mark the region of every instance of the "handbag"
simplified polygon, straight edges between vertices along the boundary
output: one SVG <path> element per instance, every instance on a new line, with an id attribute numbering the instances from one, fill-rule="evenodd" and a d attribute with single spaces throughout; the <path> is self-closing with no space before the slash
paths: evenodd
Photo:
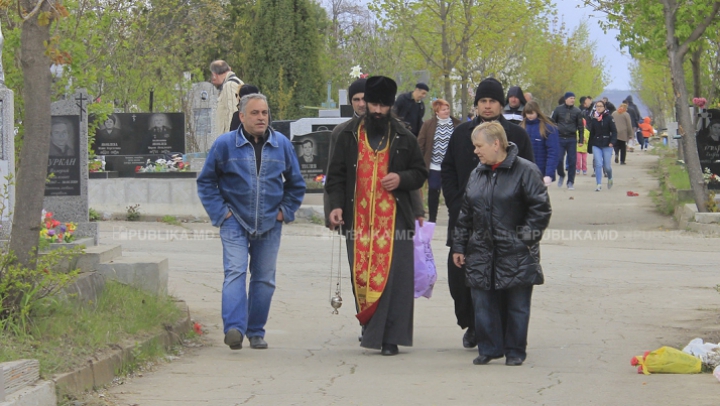
<path id="1" fill-rule="evenodd" d="M 414 298 L 422 297 L 431 298 L 433 288 L 437 278 L 437 274 L 431 244 L 433 233 L 434 233 L 435 223 L 428 222 L 424 222 L 422 228 L 417 221 L 416 219 L 415 226 L 415 233 L 413 237 L 414 253 Z"/>

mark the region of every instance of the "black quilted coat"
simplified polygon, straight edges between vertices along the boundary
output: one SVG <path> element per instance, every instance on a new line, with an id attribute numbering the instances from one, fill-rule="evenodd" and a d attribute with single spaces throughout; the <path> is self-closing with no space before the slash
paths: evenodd
<path id="1" fill-rule="evenodd" d="M 493 171 L 489 165 L 479 165 L 472 173 L 467 185 L 460 215 L 456 225 L 453 242 L 453 252 L 465 254 L 466 281 L 469 287 L 485 290 L 511 288 L 518 286 L 538 285 L 544 282 L 540 259 L 539 243 L 551 217 L 551 207 L 546 187 L 543 183 L 542 175 L 533 163 L 517 156 L 516 144 L 510 143 L 507 158 Z"/>

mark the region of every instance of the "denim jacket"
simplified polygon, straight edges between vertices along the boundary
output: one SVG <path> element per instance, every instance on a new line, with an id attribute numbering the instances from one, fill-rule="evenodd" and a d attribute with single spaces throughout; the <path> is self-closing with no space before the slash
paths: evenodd
<path id="1" fill-rule="evenodd" d="M 284 222 L 291 222 L 304 197 L 306 185 L 301 175 L 296 153 L 289 139 L 283 135 L 271 129 L 262 150 L 261 167 L 258 175 L 254 147 L 244 136 L 241 128 L 224 134 L 218 137 L 209 151 L 204 166 L 197 179 L 198 195 L 214 226 L 221 227 L 229 210 L 248 233 L 257 235 L 268 231 L 274 227 L 278 211 L 282 211 Z"/>

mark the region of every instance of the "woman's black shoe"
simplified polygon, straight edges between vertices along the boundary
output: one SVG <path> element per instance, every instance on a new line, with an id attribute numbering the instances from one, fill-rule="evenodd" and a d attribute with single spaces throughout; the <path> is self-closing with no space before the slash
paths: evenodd
<path id="1" fill-rule="evenodd" d="M 473 364 L 476 365 L 483 365 L 488 364 L 491 360 L 496 359 L 502 358 L 502 356 L 498 357 L 493 357 L 484 355 L 480 355 L 473 360 Z"/>
<path id="2" fill-rule="evenodd" d="M 518 366 L 522 365 L 523 361 L 521 358 L 513 357 L 507 357 L 506 360 L 505 364 L 508 366 Z"/>
<path id="3" fill-rule="evenodd" d="M 387 356 L 397 355 L 399 351 L 397 345 L 393 344 L 383 344 L 381 348 L 381 354 Z"/>

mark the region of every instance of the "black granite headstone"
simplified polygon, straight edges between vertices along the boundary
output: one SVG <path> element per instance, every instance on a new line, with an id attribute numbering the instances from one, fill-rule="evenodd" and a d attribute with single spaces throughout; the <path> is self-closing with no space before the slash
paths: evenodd
<path id="1" fill-rule="evenodd" d="M 80 186 L 81 167 L 80 150 L 80 136 L 79 115 L 71 116 L 52 116 L 51 127 L 51 142 L 47 167 L 50 178 L 45 188 L 45 196 L 77 196 L 81 195 Z"/>
<path id="2" fill-rule="evenodd" d="M 271 126 L 274 130 L 281 133 L 287 137 L 287 138 L 291 138 L 290 128 L 290 124 L 296 120 L 274 120 L 276 121 L 272 121 Z"/>
<path id="3" fill-rule="evenodd" d="M 99 125 L 96 131 L 93 146 L 95 153 L 106 157 L 106 170 L 118 171 L 120 177 L 133 177 L 137 166 L 144 166 L 148 159 L 154 160 L 165 157 L 173 153 L 185 154 L 185 118 L 183 113 L 116 113 L 110 115 L 107 120 Z"/>
<path id="4" fill-rule="evenodd" d="M 324 176 L 328 165 L 327 158 L 329 154 L 329 143 L 331 131 L 319 131 L 303 135 L 295 135 L 292 141 L 295 146 L 302 175 L 306 183 L 306 190 L 309 192 L 322 192 Z"/>
<path id="5" fill-rule="evenodd" d="M 705 171 L 708 167 L 710 172 L 720 176 L 720 110 L 715 109 L 711 109 L 707 112 L 709 115 L 708 120 L 701 120 L 706 123 L 698 132 L 696 138 L 701 167 Z M 709 189 L 720 190 L 720 183 L 716 182 L 711 182 L 707 185 Z"/>

